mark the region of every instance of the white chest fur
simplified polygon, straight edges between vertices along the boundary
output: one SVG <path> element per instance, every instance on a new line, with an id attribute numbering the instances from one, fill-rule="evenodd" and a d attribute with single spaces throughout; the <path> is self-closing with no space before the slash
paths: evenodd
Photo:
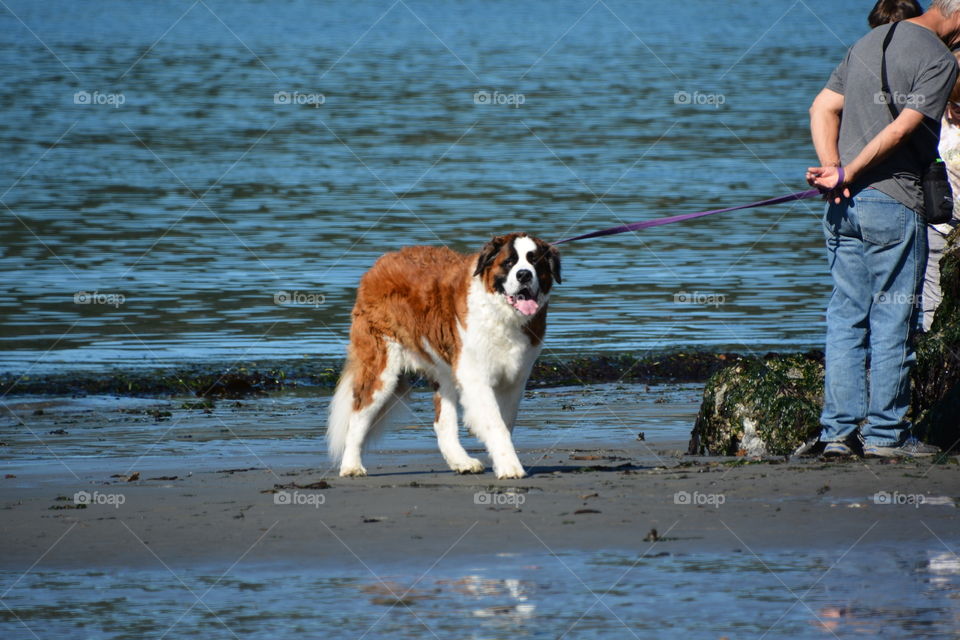
<path id="1" fill-rule="evenodd" d="M 467 296 L 467 308 L 466 327 L 460 326 L 462 350 L 457 369 L 461 372 L 470 371 L 471 376 L 479 375 L 485 378 L 482 382 L 494 386 L 513 383 L 520 378 L 525 379 L 540 350 L 540 345 L 533 346 L 528 335 L 523 330 L 524 323 L 528 320 L 507 303 L 502 295 L 488 292 L 478 277 L 471 281 Z"/>

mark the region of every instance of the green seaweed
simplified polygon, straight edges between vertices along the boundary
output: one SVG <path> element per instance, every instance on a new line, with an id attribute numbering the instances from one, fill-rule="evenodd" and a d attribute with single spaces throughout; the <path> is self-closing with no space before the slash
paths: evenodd
<path id="1" fill-rule="evenodd" d="M 960 229 L 955 229 L 948 240 L 948 250 L 940 263 L 943 300 L 935 316 L 931 330 L 917 341 L 917 363 L 913 377 L 912 413 L 916 425 L 915 432 L 920 438 L 948 450 L 956 447 L 960 438 Z"/>
<path id="2" fill-rule="evenodd" d="M 744 446 L 745 422 L 751 421 L 766 454 L 788 455 L 807 440 L 819 433 L 819 414 L 822 406 L 823 364 L 811 354 L 794 354 L 741 361 L 716 373 L 707 381 L 699 413 L 691 435 L 688 451 L 691 455 L 736 455 Z M 955 230 L 949 239 L 947 252 L 941 262 L 941 282 L 943 301 L 937 312 L 930 332 L 918 337 L 916 344 L 917 361 L 912 373 L 913 391 L 911 409 L 915 435 L 946 450 L 955 449 L 960 441 L 960 230 Z"/>
<path id="3" fill-rule="evenodd" d="M 719 372 L 708 381 L 698 417 L 687 452 L 694 455 L 737 455 L 742 447 L 746 422 L 750 421 L 755 426 L 756 436 L 765 444 L 764 453 L 772 455 L 788 455 L 819 429 L 818 420 L 822 395 L 823 369 L 821 362 L 810 354 L 795 354 L 765 359 L 745 360 Z"/>
<path id="4" fill-rule="evenodd" d="M 305 358 L 289 361 L 237 363 L 228 366 L 216 363 L 178 368 L 59 373 L 38 376 L 0 375 L 0 393 L 51 395 L 91 394 L 132 396 L 193 395 L 207 399 L 255 396 L 269 392 L 304 387 L 334 388 L 339 378 L 342 361 Z M 705 352 L 678 352 L 640 358 L 631 354 L 597 354 L 538 360 L 530 377 L 529 387 L 551 387 L 613 382 L 633 383 L 700 382 L 730 363 L 742 359 L 738 354 Z M 418 381 L 417 386 L 426 387 L 426 381 Z"/>

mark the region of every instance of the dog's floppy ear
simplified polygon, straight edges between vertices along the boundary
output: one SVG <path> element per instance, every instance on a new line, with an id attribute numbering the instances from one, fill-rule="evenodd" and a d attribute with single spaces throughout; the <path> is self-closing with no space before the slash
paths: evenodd
<path id="1" fill-rule="evenodd" d="M 554 280 L 557 284 L 562 284 L 561 275 L 561 266 L 559 250 L 554 246 L 550 246 L 547 253 L 547 258 L 551 273 Z"/>
<path id="2" fill-rule="evenodd" d="M 478 276 L 491 264 L 507 240 L 504 236 L 498 236 L 493 238 L 485 244 L 480 253 L 477 260 L 477 265 L 473 275 Z"/>

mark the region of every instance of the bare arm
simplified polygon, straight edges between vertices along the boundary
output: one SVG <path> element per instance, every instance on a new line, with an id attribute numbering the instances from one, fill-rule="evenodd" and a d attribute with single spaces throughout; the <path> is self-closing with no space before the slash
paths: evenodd
<path id="1" fill-rule="evenodd" d="M 906 107 L 893 122 L 888 125 L 864 147 L 860 154 L 844 167 L 844 179 L 841 185 L 837 168 L 840 164 L 838 148 L 839 128 L 844 96 L 825 88 L 817 97 L 810 109 L 811 131 L 814 144 L 821 166 L 808 168 L 806 178 L 811 186 L 833 191 L 853 182 L 857 177 L 889 156 L 891 152 L 922 124 L 924 115 L 915 110 Z M 849 189 L 843 189 L 843 195 L 849 198 Z M 834 194 L 834 201 L 840 203 L 839 194 Z"/>
<path id="2" fill-rule="evenodd" d="M 841 115 L 844 104 L 844 96 L 829 89 L 823 89 L 817 96 L 810 108 L 810 126 L 814 147 L 821 166 L 838 166 L 840 162 L 838 144 Z"/>
<path id="3" fill-rule="evenodd" d="M 846 168 L 846 179 L 848 183 L 871 167 L 876 165 L 890 155 L 893 150 L 907 138 L 922 124 L 924 116 L 920 112 L 910 108 L 905 108 L 893 122 L 888 125 L 875 137 L 871 140 L 851 163 Z"/>

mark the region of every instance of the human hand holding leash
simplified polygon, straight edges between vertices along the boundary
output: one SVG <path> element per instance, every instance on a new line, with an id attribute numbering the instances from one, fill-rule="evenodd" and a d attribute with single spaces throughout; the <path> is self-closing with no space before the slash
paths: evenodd
<path id="1" fill-rule="evenodd" d="M 850 198 L 851 194 L 849 188 L 845 186 L 846 182 L 845 170 L 841 166 L 824 166 L 822 167 L 809 167 L 806 173 L 806 179 L 809 185 L 818 188 L 824 195 L 825 199 L 831 200 L 835 204 L 839 204 L 843 198 Z"/>

